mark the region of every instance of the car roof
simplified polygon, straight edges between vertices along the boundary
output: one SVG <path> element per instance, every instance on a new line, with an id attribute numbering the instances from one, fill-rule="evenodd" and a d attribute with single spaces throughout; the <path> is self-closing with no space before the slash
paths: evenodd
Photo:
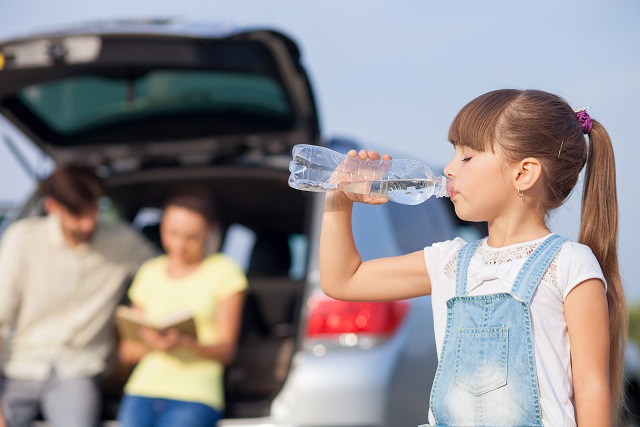
<path id="1" fill-rule="evenodd" d="M 240 27 L 234 25 L 201 23 L 167 19 L 146 20 L 97 21 L 22 35 L 0 42 L 0 112 L 44 150 L 56 159 L 65 160 L 91 155 L 113 160 L 131 155 L 132 146 L 137 154 L 149 151 L 171 155 L 182 153 L 236 152 L 247 147 L 286 152 L 296 143 L 317 143 L 320 133 L 314 94 L 296 42 L 277 29 Z"/>
<path id="2" fill-rule="evenodd" d="M 31 39 L 46 36 L 53 36 L 96 33 L 101 34 L 112 33 L 116 34 L 129 33 L 167 34 L 174 33 L 180 35 L 190 34 L 201 36 L 223 37 L 234 33 L 246 31 L 251 27 L 238 25 L 231 22 L 215 22 L 186 20 L 176 17 L 149 17 L 145 18 L 104 19 L 79 22 L 45 27 L 21 33 L 17 33 L 12 36 L 1 39 L 2 42 Z"/>

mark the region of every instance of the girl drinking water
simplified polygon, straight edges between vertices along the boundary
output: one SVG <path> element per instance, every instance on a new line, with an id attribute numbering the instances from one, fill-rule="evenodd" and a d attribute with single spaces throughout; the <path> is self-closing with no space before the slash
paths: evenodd
<path id="1" fill-rule="evenodd" d="M 387 198 L 341 192 L 327 192 L 321 235 L 320 269 L 323 291 L 333 298 L 358 301 L 385 301 L 431 295 L 439 363 L 432 388 L 429 407 L 429 424 L 439 426 L 610 426 L 616 423 L 623 392 L 622 368 L 626 330 L 626 311 L 617 258 L 618 218 L 614 159 L 611 141 L 603 125 L 590 118 L 585 109 L 575 111 L 560 97 L 537 90 L 496 90 L 472 100 L 458 114 L 450 127 L 449 138 L 456 152 L 444 171 L 452 183 L 451 197 L 457 216 L 466 221 L 487 221 L 489 233 L 486 239 L 467 243 L 461 238 L 434 244 L 420 251 L 402 256 L 362 261 L 353 240 L 351 217 L 353 202 L 379 204 L 387 202 Z M 551 232 L 547 224 L 549 214 L 568 198 L 585 164 L 586 168 L 578 244 Z M 378 152 L 352 151 L 348 155 L 363 161 L 380 159 Z M 336 171 L 333 178 L 339 182 L 343 177 Z"/>

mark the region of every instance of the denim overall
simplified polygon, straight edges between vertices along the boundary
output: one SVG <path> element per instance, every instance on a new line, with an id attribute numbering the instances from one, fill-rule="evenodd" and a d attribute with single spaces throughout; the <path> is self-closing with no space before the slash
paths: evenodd
<path id="1" fill-rule="evenodd" d="M 544 240 L 528 258 L 519 272 L 510 293 L 500 293 L 476 296 L 466 296 L 468 265 L 482 241 L 471 242 L 462 248 L 457 257 L 456 296 L 447 301 L 448 312 L 445 336 L 431 394 L 430 406 L 437 426 L 495 426 L 542 427 L 541 411 L 532 337 L 529 305 L 535 290 L 543 275 L 566 239 L 554 234 Z"/>

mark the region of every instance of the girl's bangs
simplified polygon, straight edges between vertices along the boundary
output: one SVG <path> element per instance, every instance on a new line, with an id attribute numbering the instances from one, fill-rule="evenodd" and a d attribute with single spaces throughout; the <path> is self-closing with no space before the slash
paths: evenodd
<path id="1" fill-rule="evenodd" d="M 458 145 L 465 146 L 477 151 L 484 151 L 486 146 L 487 123 L 484 123 L 481 119 L 477 108 L 472 105 L 473 101 L 468 104 L 457 114 L 452 123 L 449 130 L 448 139 L 454 146 Z"/>
<path id="2" fill-rule="evenodd" d="M 488 149 L 494 150 L 499 122 L 505 110 L 519 95 L 521 91 L 513 90 L 500 90 L 487 93 L 476 98 L 463 107 L 454 119 L 450 127 L 448 138 L 453 145 L 459 145 L 466 146 L 477 151 L 484 151 Z"/>

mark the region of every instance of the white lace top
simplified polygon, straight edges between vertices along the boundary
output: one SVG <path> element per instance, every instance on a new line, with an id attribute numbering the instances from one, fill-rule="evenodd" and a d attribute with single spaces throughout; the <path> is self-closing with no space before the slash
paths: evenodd
<path id="1" fill-rule="evenodd" d="M 487 269 L 492 269 L 488 266 L 498 266 L 509 267 L 508 263 L 521 261 L 523 262 L 533 253 L 538 246 L 540 241 L 530 242 L 522 246 L 518 245 L 519 246 L 497 249 L 487 246 L 486 241 L 478 248 L 478 253 L 481 257 L 484 265 Z M 558 287 L 557 276 L 557 256 L 556 256 L 543 276 L 542 280 L 556 288 Z M 455 279 L 456 272 L 457 256 L 451 256 L 444 267 L 444 275 L 448 278 Z M 500 270 L 500 267 L 495 267 L 496 271 Z"/>
<path id="2" fill-rule="evenodd" d="M 545 427 L 576 427 L 574 409 L 569 340 L 564 315 L 564 299 L 577 285 L 591 278 L 600 279 L 606 285 L 601 269 L 594 255 L 588 247 L 574 242 L 566 242 L 545 273 L 533 297 L 531 304 L 533 339 L 540 392 L 543 422 Z M 510 292 L 513 282 L 524 262 L 545 238 L 501 248 L 491 248 L 484 240 L 469 264 L 467 283 L 467 292 L 469 296 L 506 292 Z M 457 253 L 467 243 L 462 239 L 458 238 L 433 245 L 424 249 L 426 263 L 432 286 L 432 304 L 437 352 L 439 357 L 445 333 L 447 309 L 446 301 L 455 296 L 456 262 Z M 435 422 L 430 414 L 430 423 Z"/>

